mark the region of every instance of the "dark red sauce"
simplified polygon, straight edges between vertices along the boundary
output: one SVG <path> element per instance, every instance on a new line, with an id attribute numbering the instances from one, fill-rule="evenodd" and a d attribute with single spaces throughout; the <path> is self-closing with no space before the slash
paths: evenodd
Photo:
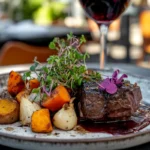
<path id="1" fill-rule="evenodd" d="M 148 109 L 144 109 L 147 108 L 142 106 L 139 110 L 139 112 L 137 113 L 128 120 L 124 121 L 104 122 L 95 122 L 95 123 L 91 121 L 80 121 L 79 124 L 82 127 L 86 130 L 90 132 L 96 132 L 105 133 L 109 133 L 115 135 L 123 134 L 121 135 L 137 132 L 142 129 L 149 125 L 150 123 L 150 111 Z"/>

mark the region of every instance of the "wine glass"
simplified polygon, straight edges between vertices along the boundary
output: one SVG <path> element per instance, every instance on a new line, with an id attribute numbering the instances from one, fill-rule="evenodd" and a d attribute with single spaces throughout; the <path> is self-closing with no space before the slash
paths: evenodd
<path id="1" fill-rule="evenodd" d="M 100 69 L 104 69 L 105 68 L 105 64 L 107 59 L 107 48 L 106 39 L 108 31 L 108 26 L 109 28 L 110 23 L 116 19 L 122 14 L 129 4 L 131 0 L 79 0 L 88 17 L 89 17 L 95 21 L 98 25 L 100 27 L 101 37 L 100 41 L 101 43 L 100 63 Z"/>

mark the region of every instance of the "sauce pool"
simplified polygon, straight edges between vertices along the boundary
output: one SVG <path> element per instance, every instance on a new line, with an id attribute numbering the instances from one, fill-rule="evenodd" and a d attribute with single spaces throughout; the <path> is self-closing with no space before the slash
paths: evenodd
<path id="1" fill-rule="evenodd" d="M 133 116 L 128 120 L 124 121 L 104 122 L 99 122 L 85 121 L 81 121 L 80 120 L 79 125 L 87 131 L 92 132 L 107 133 L 115 135 L 122 135 L 137 132 L 144 128 L 150 124 L 150 111 L 148 109 L 144 109 L 147 107 L 141 107 L 139 110 L 139 112 Z"/>
<path id="2" fill-rule="evenodd" d="M 127 121 L 118 122 L 110 123 L 92 123 L 87 121 L 81 122 L 78 124 L 86 130 L 90 132 L 94 132 L 109 133 L 114 135 L 125 134 L 133 133 L 138 131 L 144 128 L 148 125 L 150 124 L 150 122 L 145 120 L 141 123 L 137 123 L 134 121 L 131 120 Z"/>

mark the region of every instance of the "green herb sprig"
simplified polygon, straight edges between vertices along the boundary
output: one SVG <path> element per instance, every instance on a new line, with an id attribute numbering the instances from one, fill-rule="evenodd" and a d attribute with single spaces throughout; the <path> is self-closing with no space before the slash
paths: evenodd
<path id="1" fill-rule="evenodd" d="M 77 88 L 82 85 L 82 83 L 87 81 L 90 80 L 97 80 L 101 78 L 101 75 L 97 72 L 92 71 L 88 71 L 85 63 L 86 59 L 90 56 L 86 53 L 82 54 L 80 51 L 80 46 L 84 43 L 86 42 L 85 37 L 82 35 L 79 39 L 75 37 L 72 33 L 71 33 L 67 35 L 67 39 L 66 40 L 58 38 L 54 38 L 54 39 L 49 45 L 50 49 L 54 49 L 58 51 L 58 55 L 55 55 L 51 56 L 47 59 L 47 63 L 43 66 L 41 66 L 40 62 L 37 61 L 37 59 L 34 59 L 34 64 L 30 67 L 30 71 L 25 73 L 24 72 L 23 78 L 25 81 L 33 78 L 32 73 L 36 74 L 37 78 L 40 82 L 40 87 L 36 89 L 33 89 L 32 93 L 36 93 L 41 95 L 45 94 L 50 97 L 52 89 L 56 87 L 58 85 L 62 85 L 73 91 Z"/>

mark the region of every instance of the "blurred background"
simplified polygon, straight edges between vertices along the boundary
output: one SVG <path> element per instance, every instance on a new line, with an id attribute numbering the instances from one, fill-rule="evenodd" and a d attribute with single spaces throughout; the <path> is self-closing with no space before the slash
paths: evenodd
<path id="1" fill-rule="evenodd" d="M 65 38 L 67 33 L 73 32 L 77 37 L 84 34 L 87 40 L 87 43 L 81 47 L 81 51 L 89 53 L 91 57 L 86 62 L 99 62 L 99 54 L 100 48 L 99 41 L 100 35 L 98 26 L 94 23 L 91 19 L 87 18 L 79 4 L 77 0 L 0 0 L 0 65 L 7 65 L 20 64 L 31 63 L 36 55 L 40 62 L 45 62 L 48 56 L 57 53 L 54 51 L 50 51 L 48 47 L 49 43 L 53 38 L 57 36 Z M 131 5 L 122 16 L 112 23 L 109 28 L 107 43 L 108 43 L 108 63 L 124 63 L 133 64 L 144 67 L 150 68 L 150 0 L 133 0 Z"/>

